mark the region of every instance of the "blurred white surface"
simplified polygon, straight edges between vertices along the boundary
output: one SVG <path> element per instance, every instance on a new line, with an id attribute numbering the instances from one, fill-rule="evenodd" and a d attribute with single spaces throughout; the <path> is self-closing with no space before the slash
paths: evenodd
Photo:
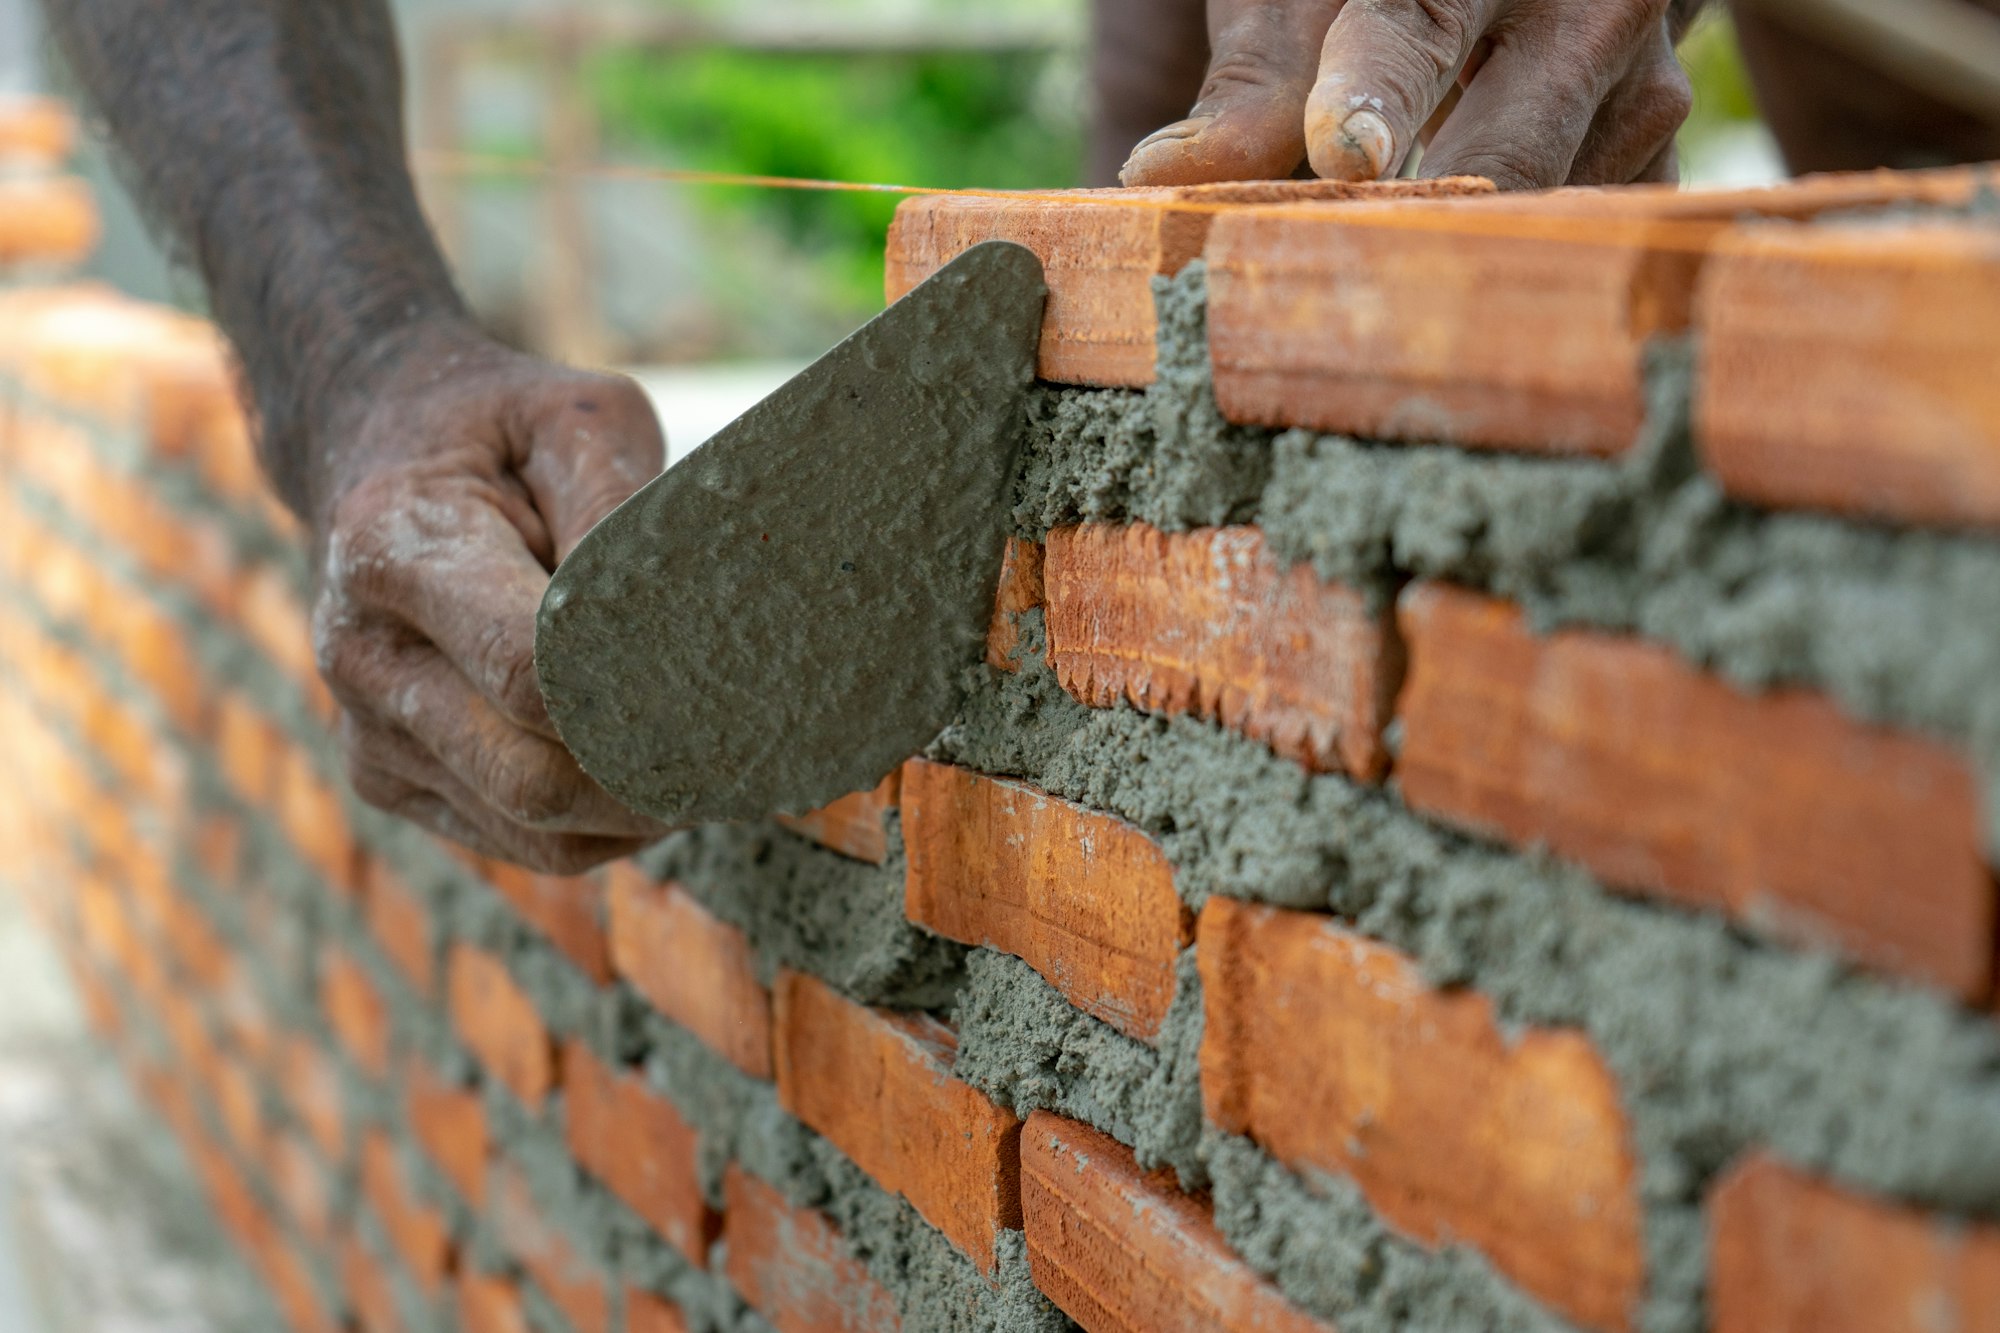
<path id="1" fill-rule="evenodd" d="M 787 362 L 752 362 L 699 366 L 639 368 L 628 371 L 651 398 L 667 436 L 669 465 L 683 457 L 797 374 L 804 365 Z"/>

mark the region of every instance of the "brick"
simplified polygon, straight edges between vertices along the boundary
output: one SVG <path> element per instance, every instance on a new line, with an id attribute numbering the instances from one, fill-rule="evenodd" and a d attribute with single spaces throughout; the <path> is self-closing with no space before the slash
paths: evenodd
<path id="1" fill-rule="evenodd" d="M 378 945 L 414 990 L 427 998 L 436 995 L 436 937 L 427 906 L 381 858 L 368 855 L 363 858 L 360 876 L 367 927 Z"/>
<path id="2" fill-rule="evenodd" d="M 533 1333 L 516 1285 L 504 1279 L 468 1271 L 460 1276 L 458 1287 L 459 1324 L 464 1333 Z"/>
<path id="3" fill-rule="evenodd" d="M 889 852 L 885 817 L 898 806 L 900 773 L 893 772 L 870 791 L 853 793 L 803 816 L 779 815 L 780 823 L 815 842 L 848 857 L 878 865 L 885 864 Z"/>
<path id="4" fill-rule="evenodd" d="M 341 1241 L 339 1248 L 341 1283 L 361 1333 L 402 1333 L 402 1324 L 388 1275 L 357 1237 L 350 1234 Z"/>
<path id="5" fill-rule="evenodd" d="M 1013 658 L 1019 643 L 1019 617 L 1027 612 L 1044 606 L 1045 600 L 1045 549 L 1042 544 L 1011 536 L 1006 539 L 993 616 L 988 630 L 985 660 L 990 667 L 1010 671 L 1019 670 Z"/>
<path id="6" fill-rule="evenodd" d="M 418 1061 L 408 1063 L 403 1081 L 404 1113 L 414 1140 L 470 1207 L 477 1209 L 484 1205 L 487 1189 L 487 1171 L 491 1138 L 484 1107 L 478 1091 L 450 1083 Z"/>
<path id="7" fill-rule="evenodd" d="M 392 1030 L 388 1005 L 366 970 L 352 957 L 335 953 L 324 958 L 320 981 L 320 1005 L 338 1041 L 356 1065 L 376 1080 L 388 1078 Z"/>
<path id="8" fill-rule="evenodd" d="M 49 165 L 63 161 L 73 151 L 77 134 L 76 119 L 59 99 L 35 95 L 11 94 L 0 99 L 0 157 L 33 164 Z"/>
<path id="9" fill-rule="evenodd" d="M 655 883 L 633 864 L 614 866 L 609 884 L 613 958 L 618 973 L 657 1009 L 749 1075 L 766 1080 L 772 1077 L 771 999 L 757 977 L 756 962 L 742 931 L 714 917 L 680 885 Z"/>
<path id="10" fill-rule="evenodd" d="M 1077 1007 L 1141 1041 L 1155 1038 L 1175 995 L 1177 958 L 1193 937 L 1193 918 L 1175 891 L 1172 867 L 1156 844 L 1135 826 L 1020 783 L 920 760 L 906 765 L 904 823 L 909 862 L 904 904 L 909 919 L 953 941 L 1003 950 L 1028 962 Z"/>
<path id="11" fill-rule="evenodd" d="M 276 564 L 264 563 L 245 574 L 239 590 L 239 626 L 253 645 L 297 688 L 319 678 L 307 610 L 288 573 Z"/>
<path id="12" fill-rule="evenodd" d="M 1200 1057 L 1205 1114 L 1221 1130 L 1251 1137 L 1287 1165 L 1351 1178 L 1386 1223 L 1427 1246 L 1458 1242 L 1479 1250 L 1524 1289 L 1587 1328 L 1632 1329 L 1645 1288 L 1644 1246 L 1635 1157 L 1615 1078 L 1588 1039 L 1576 1031 L 1501 1029 L 1491 1002 L 1480 994 L 1432 989 L 1408 958 L 1336 927 L 1329 918 L 1211 898 L 1201 917 L 1197 955 L 1204 985 L 1205 1027 Z"/>
<path id="13" fill-rule="evenodd" d="M 1807 218 L 1823 211 L 1900 201 L 1962 201 L 1976 185 L 1971 172 L 1828 176 L 1769 190 L 1681 192 L 1675 189 L 1570 190 L 1544 194 L 1348 205 L 1341 209 L 1262 208 L 1233 211 L 1217 221 L 1208 247 L 1209 335 L 1217 404 L 1231 421 L 1274 427 L 1304 427 L 1366 438 L 1607 456 L 1628 450 L 1644 417 L 1643 361 L 1650 341 L 1691 328 L 1693 296 L 1708 249 L 1744 215 Z"/>
<path id="14" fill-rule="evenodd" d="M 638 1076 L 622 1073 L 604 1064 L 581 1042 L 571 1041 L 563 1057 L 567 1144 L 574 1159 L 690 1260 L 705 1267 L 708 1248 L 717 1230 L 717 1220 L 706 1204 L 701 1183 L 698 1136 L 673 1103 Z"/>
<path id="15" fill-rule="evenodd" d="M 998 1229 L 1019 1229 L 1018 1118 L 951 1074 L 957 1040 L 949 1028 L 926 1016 L 874 1010 L 846 999 L 815 978 L 785 971 L 775 987 L 776 1071 L 779 1099 L 786 1110 L 831 1141 L 884 1188 L 902 1196 L 985 1272 L 993 1272 Z"/>
<path id="16" fill-rule="evenodd" d="M 532 1109 L 538 1109 L 555 1081 L 554 1050 L 550 1036 L 532 1002 L 498 957 L 463 942 L 453 945 L 448 966 L 449 1005 L 455 1030 L 489 1073 Z"/>
<path id="17" fill-rule="evenodd" d="M 547 1222 L 520 1172 L 510 1166 L 498 1173 L 493 1207 L 504 1251 L 527 1272 L 537 1288 L 564 1314 L 577 1333 L 610 1333 L 611 1294 L 604 1271 L 579 1252 L 563 1232 Z"/>
<path id="18" fill-rule="evenodd" d="M 1705 274 L 1699 299 L 1698 433 L 1704 459 L 1732 496 L 1767 506 L 1814 508 L 1921 523 L 2000 524 L 2000 391 L 1990 374 L 1993 347 L 2000 338 L 1993 302 L 2000 293 L 2000 241 L 1986 225 L 1913 222 L 1897 226 L 1745 227 L 1721 238 Z"/>
<path id="19" fill-rule="evenodd" d="M 345 1161 L 348 1145 L 346 1107 L 338 1073 L 318 1045 L 306 1038 L 294 1036 L 284 1040 L 278 1054 L 281 1065 L 280 1088 L 293 1112 L 332 1162 Z"/>
<path id="20" fill-rule="evenodd" d="M 15 179 L 0 177 L 0 265 L 25 263 L 69 265 L 81 262 L 93 251 L 100 234 L 99 218 L 89 187 L 80 180 L 54 177 Z"/>
<path id="21" fill-rule="evenodd" d="M 1978 784 L 1968 762 L 1940 743 L 1849 720 L 1825 697 L 1793 690 L 1754 697 L 1685 664 L 1668 649 L 1587 630 L 1534 636 L 1511 606 L 1441 586 L 1407 592 L 1400 610 L 1412 665 L 1401 708 L 1404 737 L 1397 773 L 1408 804 L 1482 834 L 1546 846 L 1621 887 L 1721 910 L 1790 941 L 1835 945 L 1861 960 L 1981 1000 L 1992 983 L 1993 881 L 1983 862 Z"/>
<path id="22" fill-rule="evenodd" d="M 605 884 L 603 875 L 560 876 L 538 873 L 518 866 L 467 853 L 460 856 L 531 925 L 595 983 L 603 984 L 612 978 L 604 902 Z"/>
<path id="23" fill-rule="evenodd" d="M 267 1170 L 277 1201 L 300 1232 L 316 1244 L 329 1244 L 333 1237 L 333 1185 L 316 1152 L 301 1134 L 287 1130 L 276 1134 L 269 1145 Z"/>
<path id="24" fill-rule="evenodd" d="M 894 1299 L 849 1252 L 832 1223 L 817 1211 L 792 1207 L 776 1189 L 732 1162 L 724 1175 L 724 1231 L 728 1280 L 738 1293 L 780 1333 L 895 1333 L 901 1324 Z"/>
<path id="25" fill-rule="evenodd" d="M 276 760 L 279 776 L 277 798 L 279 821 L 294 852 L 332 889 L 347 895 L 355 894 L 359 879 L 361 854 L 338 790 L 320 774 L 316 760 L 304 748 L 281 738 Z"/>
<path id="26" fill-rule="evenodd" d="M 688 1327 L 678 1307 L 664 1298 L 636 1289 L 628 1288 L 625 1296 L 626 1312 L 625 1333 L 688 1333 Z"/>
<path id="27" fill-rule="evenodd" d="M 1222 206 L 1279 202 L 1357 200 L 1491 190 L 1484 181 L 1360 184 L 1317 182 L 1257 182 L 1177 188 L 1059 191 L 1017 195 L 947 195 L 912 198 L 899 205 L 887 244 L 887 296 L 894 301 L 973 245 L 998 239 L 1025 245 L 1043 261 L 1049 297 L 1039 352 L 1038 377 L 1052 382 L 1138 388 L 1154 381 L 1156 323 L 1152 292 L 1153 277 L 1174 275 L 1200 254 Z"/>
<path id="28" fill-rule="evenodd" d="M 1715 1333 L 1993 1333 L 2000 1328 L 2000 1226 L 1965 1223 L 1847 1192 L 1767 1157 L 1755 1157 L 1734 1168 L 1715 1189 L 1710 1199 L 1710 1305 Z"/>
<path id="29" fill-rule="evenodd" d="M 448 1224 L 443 1211 L 418 1196 L 398 1160 L 394 1144 L 383 1132 L 370 1133 L 362 1146 L 361 1189 L 406 1271 L 431 1295 L 441 1292 L 454 1264 L 454 1251 Z"/>
<path id="30" fill-rule="evenodd" d="M 231 688 L 220 695 L 215 704 L 216 749 L 223 776 L 239 799 L 254 807 L 268 807 L 277 784 L 281 743 L 272 724 L 243 691 Z"/>
<path id="31" fill-rule="evenodd" d="M 1148 711 L 1195 714 L 1241 732 L 1318 772 L 1344 772 L 1368 782 L 1380 778 L 1389 764 L 1384 739 L 1401 667 L 1387 612 L 1372 610 L 1361 592 L 1321 581 L 1307 564 L 1283 569 L 1267 550 L 1261 531 L 1241 526 L 1170 535 L 1143 524 L 1120 526 L 1089 524 L 1050 532 L 1045 575 L 1050 663 L 1066 689 L 1092 707 L 1110 707 L 1123 700 Z"/>
<path id="32" fill-rule="evenodd" d="M 1022 1142 L 1022 1192 L 1029 1266 L 1035 1285 L 1089 1333 L 1328 1333 L 1328 1327 L 1301 1312 L 1230 1249 L 1207 1208 L 1175 1187 L 1169 1174 L 1142 1172 L 1131 1150 L 1094 1129 L 1039 1111 L 1026 1121 Z"/>

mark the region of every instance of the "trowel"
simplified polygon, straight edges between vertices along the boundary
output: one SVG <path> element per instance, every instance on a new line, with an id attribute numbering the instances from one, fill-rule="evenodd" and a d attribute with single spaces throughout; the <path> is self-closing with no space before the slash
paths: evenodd
<path id="1" fill-rule="evenodd" d="M 536 646 L 539 680 L 557 731 L 585 770 L 626 805 L 674 825 L 804 812 L 873 785 L 944 730 L 962 705 L 969 668 L 982 658 L 1047 293 L 1039 260 L 1023 246 L 991 241 L 968 250 L 601 520 L 557 570 L 540 609 Z"/>

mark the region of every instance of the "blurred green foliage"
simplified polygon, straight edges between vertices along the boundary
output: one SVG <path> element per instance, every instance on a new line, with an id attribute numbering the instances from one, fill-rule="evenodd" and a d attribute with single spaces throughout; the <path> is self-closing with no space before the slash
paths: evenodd
<path id="1" fill-rule="evenodd" d="M 1038 53 L 836 56 L 704 51 L 663 53 L 624 50 L 597 59 L 589 75 L 607 135 L 680 167 L 764 175 L 943 187 L 1052 188 L 1075 184 L 1082 159 L 1082 125 L 1075 93 L 1063 94 L 1053 56 Z M 753 225 L 776 229 L 794 249 L 818 255 L 836 300 L 866 312 L 881 304 L 885 232 L 898 200 L 895 195 L 726 188 L 700 190 L 700 205 L 723 226 Z"/>

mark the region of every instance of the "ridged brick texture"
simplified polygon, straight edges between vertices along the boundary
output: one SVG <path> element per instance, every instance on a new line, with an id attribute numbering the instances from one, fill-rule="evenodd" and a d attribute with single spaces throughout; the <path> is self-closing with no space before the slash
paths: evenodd
<path id="1" fill-rule="evenodd" d="M 1900 225 L 1741 228 L 1719 241 L 1701 286 L 1698 433 L 1704 459 L 1730 494 L 1760 505 L 1814 508 L 1921 523 L 1992 525 L 2000 522 L 2000 390 L 1990 373 L 1996 337 L 1995 297 L 2000 294 L 2000 237 L 1987 224 L 1917 221 Z"/>
<path id="2" fill-rule="evenodd" d="M 1130 1148 L 1079 1123 L 1038 1111 L 1027 1120 L 1022 1139 L 1022 1190 L 1029 1263 L 1038 1286 L 1089 1333 L 1326 1333 L 1328 1326 L 1301 1313 L 1232 1251 L 1201 1202 L 1181 1192 L 1166 1174 L 1142 1172 Z"/>
<path id="3" fill-rule="evenodd" d="M 608 1068 L 581 1042 L 571 1042 L 565 1051 L 563 1063 L 567 1141 L 572 1156 L 686 1257 L 701 1266 L 717 1228 L 703 1195 L 699 1172 L 697 1135 L 675 1105 L 641 1076 Z"/>
<path id="4" fill-rule="evenodd" d="M 993 618 L 989 627 L 985 659 L 987 664 L 1001 670 L 1016 670 L 1014 658 L 1019 646 L 1019 618 L 1023 613 L 1043 607 L 1045 599 L 1044 570 L 1046 553 L 1042 544 L 1010 535 L 1005 544 Z"/>
<path id="5" fill-rule="evenodd" d="M 1522 844 L 1543 843 L 1613 883 L 1728 912 L 1788 939 L 1834 943 L 1859 958 L 1979 1000 L 1991 988 L 1995 888 L 1981 851 L 1978 786 L 1968 763 L 1942 744 L 1849 720 L 1830 700 L 1796 692 L 1751 696 L 1684 664 L 1667 649 L 1587 631 L 1534 636 L 1516 608 L 1438 585 L 1406 592 L 1399 612 L 1411 652 L 1398 777 L 1407 802 L 1480 832 Z"/>
<path id="6" fill-rule="evenodd" d="M 893 1299 L 848 1252 L 835 1227 L 821 1214 L 791 1205 L 776 1188 L 732 1164 L 724 1178 L 725 1226 L 728 1277 L 744 1299 L 781 1333 L 895 1333 L 901 1323 Z"/>
<path id="7" fill-rule="evenodd" d="M 905 770 L 905 826 L 909 860 L 905 904 L 909 919 L 947 938 L 1013 953 L 1041 972 L 1072 1004 L 1130 1035 L 1147 1041 L 1156 1035 L 1174 998 L 1176 959 L 1192 938 L 1192 918 L 1174 889 L 1172 869 L 1156 845 L 1134 826 L 1026 786 L 924 761 L 912 761 Z"/>
<path id="8" fill-rule="evenodd" d="M 845 998 L 816 978 L 790 971 L 780 976 L 776 990 L 778 1095 L 785 1109 L 835 1144 L 885 1188 L 904 1197 L 984 1271 L 994 1268 L 998 1230 L 1020 1228 L 1019 1119 L 950 1074 L 956 1046 L 952 1030 L 932 1018 L 870 1009 Z"/>
<path id="9" fill-rule="evenodd" d="M 1241 526 L 1170 535 L 1146 525 L 1090 525 L 1056 529 L 1048 536 L 1045 575 L 1050 662 L 1065 688 L 1086 704 L 1106 708 L 1124 700 L 1150 711 L 1196 714 L 1242 732 L 1316 771 L 1343 771 L 1364 780 L 1379 779 L 1389 762 L 1383 738 L 1401 668 L 1386 612 L 1371 609 L 1363 594 L 1319 580 L 1306 565 L 1285 569 L 1268 553 L 1261 532 Z"/>
<path id="10" fill-rule="evenodd" d="M 613 870 L 610 885 L 612 950 L 617 972 L 657 1009 L 752 1077 L 768 1079 L 772 1075 L 770 994 L 757 978 L 749 943 L 740 930 L 716 919 L 679 885 L 655 883 L 634 866 L 623 865 Z"/>
<path id="11" fill-rule="evenodd" d="M 1287 1163 L 1351 1178 L 1390 1225 L 1425 1243 L 1469 1242 L 1529 1292 L 1588 1328 L 1633 1329 L 1645 1277 L 1636 1160 L 1616 1081 L 1587 1038 L 1571 1031 L 1504 1032 L 1489 1000 L 1477 994 L 1433 990 L 1408 958 L 1312 914 L 1249 906 L 1217 898 L 1202 913 L 1198 954 L 1207 1013 L 1200 1056 L 1206 1118 L 1224 1130 L 1249 1136 Z"/>
<path id="12" fill-rule="evenodd" d="M 1741 1164 L 1726 1176 L 1710 1200 L 1710 1300 L 1716 1333 L 1869 1333 L 1874 1330 L 1915 1329 L 1945 1333 L 1992 1333 L 2000 1328 L 2000 1226 L 1957 1222 L 1841 1190 L 1765 1156 Z"/>

